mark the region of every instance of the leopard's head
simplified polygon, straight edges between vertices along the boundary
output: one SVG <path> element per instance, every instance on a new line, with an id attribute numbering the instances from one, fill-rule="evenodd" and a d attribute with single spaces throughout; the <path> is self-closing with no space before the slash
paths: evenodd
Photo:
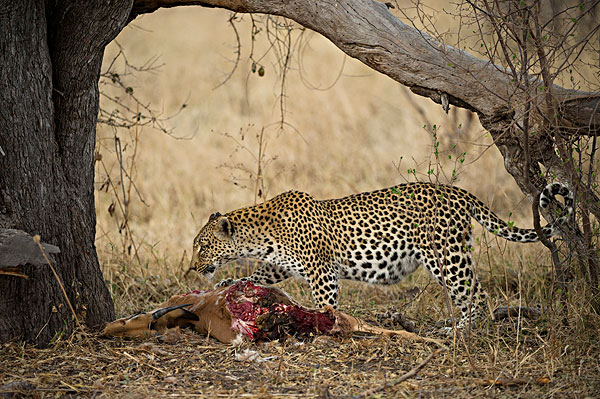
<path id="1" fill-rule="evenodd" d="M 194 239 L 192 257 L 190 268 L 199 272 L 199 273 L 212 276 L 217 269 L 221 266 L 236 259 L 235 232 L 232 224 L 228 217 L 216 212 L 210 216 L 209 220 Z"/>

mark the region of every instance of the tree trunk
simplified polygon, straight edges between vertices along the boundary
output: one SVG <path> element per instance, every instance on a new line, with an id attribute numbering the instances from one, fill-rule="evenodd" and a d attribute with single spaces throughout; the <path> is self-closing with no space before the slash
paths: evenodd
<path id="1" fill-rule="evenodd" d="M 59 246 L 62 253 L 54 255 L 57 273 L 81 322 L 95 328 L 114 317 L 113 303 L 101 274 L 94 244 L 96 222 L 93 191 L 95 130 L 98 106 L 98 81 L 104 48 L 125 25 L 132 2 L 124 0 L 105 2 L 19 1 L 1 0 L 0 5 L 0 53 L 3 59 L 0 73 L 0 228 L 13 228 L 40 235 L 43 241 Z M 0 342 L 18 339 L 38 345 L 47 344 L 59 333 L 72 331 L 74 324 L 73 316 L 56 279 L 48 266 L 23 265 L 22 270 L 29 279 L 0 275 Z"/>

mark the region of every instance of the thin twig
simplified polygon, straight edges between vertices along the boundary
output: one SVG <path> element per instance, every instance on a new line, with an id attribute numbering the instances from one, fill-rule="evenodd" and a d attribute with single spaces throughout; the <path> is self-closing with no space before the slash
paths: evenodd
<path id="1" fill-rule="evenodd" d="M 232 29 L 235 35 L 236 39 L 236 48 L 235 52 L 236 58 L 234 64 L 232 68 L 225 78 L 216 86 L 212 89 L 215 90 L 222 86 L 229 81 L 237 69 L 240 61 L 241 55 L 241 41 L 239 33 L 237 28 L 234 22 L 237 17 L 237 13 L 232 13 L 228 21 L 228 22 Z"/>
<path id="2" fill-rule="evenodd" d="M 390 381 L 386 382 L 380 386 L 366 391 L 360 395 L 353 397 L 356 398 L 363 398 L 368 397 L 376 393 L 384 390 L 388 388 L 399 384 L 405 381 L 410 378 L 415 377 L 420 370 L 436 356 L 441 353 L 445 351 L 445 349 L 437 349 L 429 355 L 420 363 L 412 369 L 398 378 Z"/>
<path id="3" fill-rule="evenodd" d="M 56 280 L 57 281 L 66 301 L 72 313 L 78 327 L 83 334 L 87 335 L 79 321 L 75 311 L 71 303 L 62 283 L 61 280 L 52 264 L 46 254 L 41 244 L 41 239 L 39 235 L 34 235 L 33 239 L 38 246 L 43 256 L 50 268 Z"/>

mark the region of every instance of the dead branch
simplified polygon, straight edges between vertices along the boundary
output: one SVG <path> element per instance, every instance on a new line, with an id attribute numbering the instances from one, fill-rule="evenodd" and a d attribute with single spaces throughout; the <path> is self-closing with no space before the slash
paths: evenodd
<path id="1" fill-rule="evenodd" d="M 446 349 L 437 349 L 429 355 L 420 363 L 409 371 L 398 378 L 390 381 L 386 382 L 380 386 L 366 391 L 362 394 L 356 397 L 360 398 L 364 398 L 372 396 L 374 394 L 401 383 L 412 377 L 416 376 L 419 371 L 436 356 Z"/>
<path id="2" fill-rule="evenodd" d="M 541 316 L 541 310 L 537 308 L 533 307 L 504 306 L 498 308 L 494 310 L 493 315 L 494 322 L 495 321 L 503 320 L 512 317 L 524 317 L 530 319 L 535 319 Z"/>
<path id="3" fill-rule="evenodd" d="M 509 379 L 507 378 L 485 379 L 478 379 L 474 380 L 475 384 L 479 385 L 494 386 L 513 386 L 530 384 L 543 385 L 547 385 L 552 381 L 547 377 L 539 377 L 534 379 L 513 378 Z"/>
<path id="4" fill-rule="evenodd" d="M 310 29 L 321 33 L 347 54 L 408 87 L 415 93 L 428 97 L 441 104 L 442 94 L 446 93 L 450 104 L 475 111 L 486 118 L 481 122 L 510 118 L 513 112 L 508 106 L 506 101 L 514 92 L 508 71 L 485 60 L 479 59 L 457 48 L 444 44 L 427 34 L 403 23 L 390 12 L 385 4 L 366 0 L 323 1 L 313 2 L 302 0 L 291 3 L 274 0 L 135 0 L 129 19 L 134 20 L 138 15 L 155 11 L 159 8 L 186 5 L 223 8 L 240 13 L 262 13 L 282 16 L 289 18 Z M 600 94 L 567 89 L 554 85 L 553 92 L 559 104 L 565 129 L 573 135 L 598 135 L 600 116 L 597 111 L 600 101 Z"/>

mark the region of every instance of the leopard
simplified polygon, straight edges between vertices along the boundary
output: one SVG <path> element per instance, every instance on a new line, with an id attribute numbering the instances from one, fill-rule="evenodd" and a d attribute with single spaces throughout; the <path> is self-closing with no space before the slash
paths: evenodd
<path id="1" fill-rule="evenodd" d="M 456 325 L 459 329 L 476 324 L 486 315 L 487 295 L 475 273 L 473 259 L 473 218 L 490 232 L 503 239 L 523 243 L 535 242 L 540 239 L 535 229 L 520 228 L 500 218 L 475 196 L 458 186 L 423 182 L 410 182 L 374 191 L 359 193 L 336 199 L 318 200 L 306 192 L 290 191 L 280 194 L 265 202 L 235 210 L 225 214 L 214 213 L 195 237 L 190 268 L 212 279 L 217 268 L 245 259 L 259 260 L 258 267 L 251 275 L 237 280 L 229 278 L 219 282 L 214 287 L 228 286 L 240 280 L 266 285 L 271 285 L 292 277 L 308 282 L 316 307 L 338 306 L 339 280 L 346 279 L 375 284 L 389 285 L 398 283 L 423 265 L 433 279 L 442 286 L 462 315 Z M 539 207 L 546 210 L 552 202 L 557 213 L 553 221 L 540 229 L 546 238 L 554 236 L 573 213 L 573 194 L 563 183 L 550 183 L 539 194 Z M 556 199 L 556 195 L 563 196 L 563 204 Z"/>

